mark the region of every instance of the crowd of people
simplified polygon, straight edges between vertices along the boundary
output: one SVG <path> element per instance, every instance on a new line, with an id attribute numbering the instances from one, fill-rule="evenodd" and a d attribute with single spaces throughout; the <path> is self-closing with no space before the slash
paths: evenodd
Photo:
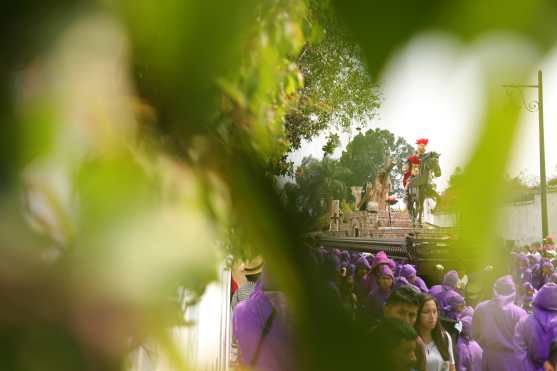
<path id="1" fill-rule="evenodd" d="M 557 280 L 555 250 L 552 241 L 547 240 L 543 243 L 512 250 L 508 274 L 497 278 L 492 286 L 491 297 L 476 304 L 467 300 L 468 276 L 453 270 L 445 272 L 440 283 L 428 287 L 413 265 L 394 261 L 383 250 L 376 254 L 321 248 L 314 249 L 312 256 L 316 264 L 326 268 L 328 285 L 348 315 L 368 328 L 370 339 L 380 339 L 370 351 L 374 354 L 372 359 L 386 370 L 495 370 L 526 371 L 557 369 Z M 233 335 L 239 365 L 258 370 L 291 370 L 289 347 L 292 332 L 288 330 L 288 313 L 285 296 L 279 291 L 272 289 L 272 284 L 262 275 L 263 261 L 259 259 L 244 263 L 239 276 L 244 278 L 235 280 L 236 287 L 233 297 Z"/>

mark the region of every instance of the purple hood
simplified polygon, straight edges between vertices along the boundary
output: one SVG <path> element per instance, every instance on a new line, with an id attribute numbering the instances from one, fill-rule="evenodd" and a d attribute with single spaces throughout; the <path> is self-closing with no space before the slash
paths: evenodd
<path id="1" fill-rule="evenodd" d="M 497 279 L 493 286 L 493 296 L 497 303 L 502 306 L 507 305 L 513 302 L 516 296 L 516 292 L 515 285 L 510 275 L 506 275 L 501 277 Z"/>
<path id="2" fill-rule="evenodd" d="M 458 274 L 456 271 L 452 270 L 452 271 L 447 272 L 444 276 L 442 284 L 446 286 L 448 286 L 454 289 L 456 289 L 458 284 L 459 278 Z"/>
<path id="3" fill-rule="evenodd" d="M 400 274 L 402 276 L 406 278 L 413 277 L 411 276 L 416 276 L 416 270 L 412 265 L 408 264 L 404 264 L 401 269 Z"/>

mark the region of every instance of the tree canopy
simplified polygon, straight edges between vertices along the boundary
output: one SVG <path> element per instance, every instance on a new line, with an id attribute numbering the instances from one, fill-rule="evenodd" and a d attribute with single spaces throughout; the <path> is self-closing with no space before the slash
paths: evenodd
<path id="1" fill-rule="evenodd" d="M 397 163 L 391 173 L 394 191 L 401 193 L 402 166 L 406 157 L 414 152 L 414 148 L 401 137 L 397 137 L 387 130 L 376 128 L 357 135 L 349 143 L 339 159 L 333 159 L 327 156 L 320 160 L 309 157 L 304 158 L 295 175 L 295 183 L 286 183 L 284 191 L 289 202 L 309 218 L 318 222 L 323 215 L 328 215 L 331 200 L 336 199 L 353 204 L 354 200 L 349 187 L 356 186 L 363 186 L 365 182 L 372 181 L 385 162 L 385 156 L 388 152 Z"/>

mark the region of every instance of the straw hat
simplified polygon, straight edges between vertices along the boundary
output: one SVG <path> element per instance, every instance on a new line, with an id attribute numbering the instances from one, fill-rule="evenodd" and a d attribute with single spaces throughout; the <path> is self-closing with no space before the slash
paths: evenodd
<path id="1" fill-rule="evenodd" d="M 244 261 L 241 267 L 242 268 L 242 272 L 246 275 L 254 275 L 259 273 L 263 270 L 263 266 L 264 264 L 262 256 L 258 256 L 250 260 Z"/>

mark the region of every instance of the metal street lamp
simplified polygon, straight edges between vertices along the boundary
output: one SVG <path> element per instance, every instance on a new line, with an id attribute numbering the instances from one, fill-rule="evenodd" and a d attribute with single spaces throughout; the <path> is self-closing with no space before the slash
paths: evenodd
<path id="1" fill-rule="evenodd" d="M 523 94 L 521 92 L 522 106 L 530 112 L 538 111 L 539 125 L 539 140 L 540 162 L 540 179 L 541 201 L 542 233 L 542 239 L 548 235 L 547 197 L 547 192 L 545 164 L 544 128 L 543 109 L 543 88 L 542 71 L 538 70 L 538 85 L 501 85 L 507 89 L 514 88 L 521 90 L 525 88 L 536 88 L 538 92 L 538 101 L 526 102 Z"/>

